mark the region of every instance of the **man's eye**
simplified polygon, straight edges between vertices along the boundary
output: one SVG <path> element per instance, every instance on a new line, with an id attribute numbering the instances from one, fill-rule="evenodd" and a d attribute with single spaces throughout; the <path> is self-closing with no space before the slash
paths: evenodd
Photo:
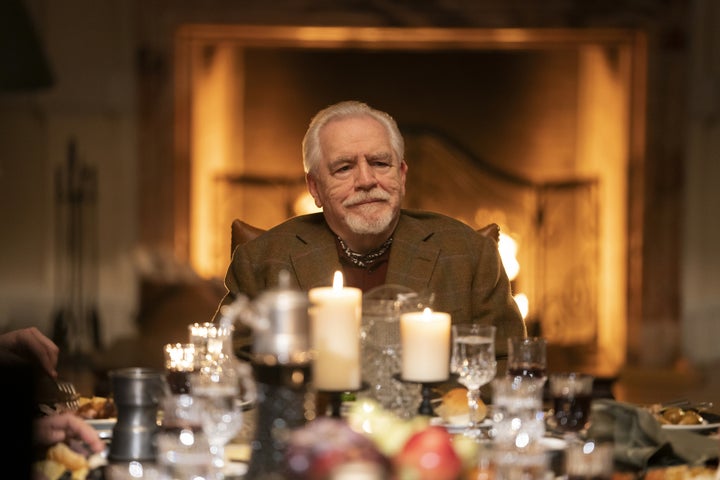
<path id="1" fill-rule="evenodd" d="M 344 166 L 340 166 L 335 169 L 334 173 L 342 173 L 347 172 L 351 170 L 351 167 L 348 165 L 342 165 Z"/>

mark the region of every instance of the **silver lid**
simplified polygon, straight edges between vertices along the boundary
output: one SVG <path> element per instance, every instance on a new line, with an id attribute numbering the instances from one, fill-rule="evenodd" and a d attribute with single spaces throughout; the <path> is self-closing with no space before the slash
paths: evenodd
<path id="1" fill-rule="evenodd" d="M 257 316 L 253 352 L 256 356 L 266 357 L 270 356 L 275 357 L 279 363 L 297 362 L 299 358 L 306 358 L 309 350 L 309 336 L 308 297 L 306 293 L 289 287 L 286 279 L 281 275 L 279 287 L 263 292 L 254 302 L 254 309 Z"/>

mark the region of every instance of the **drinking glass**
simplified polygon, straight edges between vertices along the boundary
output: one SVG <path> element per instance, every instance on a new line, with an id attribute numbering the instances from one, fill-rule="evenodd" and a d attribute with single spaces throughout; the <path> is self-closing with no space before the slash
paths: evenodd
<path id="1" fill-rule="evenodd" d="M 507 374 L 512 377 L 517 376 L 528 377 L 542 380 L 546 379 L 547 360 L 546 359 L 546 339 L 539 337 L 510 337 L 508 340 L 508 351 Z"/>
<path id="2" fill-rule="evenodd" d="M 215 471 L 215 478 L 220 479 L 224 478 L 225 457 L 224 452 L 225 445 L 239 433 L 243 423 L 243 413 L 241 403 L 237 401 L 240 394 L 240 382 L 237 371 L 231 362 L 218 362 L 211 365 L 205 365 L 196 373 L 191 376 L 191 389 L 193 398 L 200 402 L 201 407 L 200 420 L 208 442 L 213 459 L 212 463 Z"/>
<path id="3" fill-rule="evenodd" d="M 203 430 L 207 437 L 213 459 L 216 479 L 222 479 L 225 465 L 224 456 L 224 446 L 241 431 L 243 420 L 243 408 L 253 402 L 257 396 L 250 365 L 237 359 L 232 348 L 232 325 L 217 325 L 200 324 L 191 339 L 203 353 L 196 365 L 196 370 L 191 376 L 191 393 L 202 405 L 201 417 Z"/>
<path id="4" fill-rule="evenodd" d="M 588 427 L 591 409 L 592 394 L 594 377 L 588 374 L 569 372 L 571 373 L 554 373 L 549 376 L 549 387 L 550 395 L 553 401 L 555 429 L 561 433 L 573 435 L 583 431 Z"/>
<path id="5" fill-rule="evenodd" d="M 232 356 L 232 337 L 234 330 L 233 324 L 214 324 L 210 322 L 204 323 L 195 323 L 188 326 L 190 343 L 194 344 L 198 360 L 197 364 L 221 360 L 224 357 Z"/>
<path id="6" fill-rule="evenodd" d="M 501 376 L 492 381 L 493 437 L 494 444 L 498 447 L 509 448 L 524 451 L 529 451 L 539 446 L 545 434 L 545 426 L 543 418 L 543 380 L 535 378 L 519 376 L 510 377 L 506 376 Z"/>
<path id="7" fill-rule="evenodd" d="M 163 416 L 156 440 L 157 446 L 157 465 L 165 480 L 189 480 L 208 479 L 211 474 L 212 459 L 207 439 L 202 428 L 202 404 L 195 398 L 186 394 L 166 396 L 162 402 Z"/>
<path id="8" fill-rule="evenodd" d="M 494 470 L 494 480 L 547 480 L 554 477 L 549 473 L 549 461 L 546 452 L 541 448 L 533 448 L 525 451 L 497 446 L 493 446 L 492 459 Z"/>
<path id="9" fill-rule="evenodd" d="M 565 452 L 566 458 L 565 469 L 568 480 L 609 480 L 613 477 L 614 463 L 613 451 L 614 447 L 612 443 L 600 443 L 593 441 L 587 441 L 585 442 L 571 442 Z"/>
<path id="10" fill-rule="evenodd" d="M 217 328 L 213 322 L 205 322 L 188 324 L 188 333 L 189 343 L 194 344 L 195 351 L 196 367 L 205 358 L 208 339 L 210 332 L 217 332 Z"/>
<path id="11" fill-rule="evenodd" d="M 480 388 L 490 382 L 496 376 L 497 364 L 495 353 L 495 338 L 496 328 L 490 325 L 470 324 L 461 324 L 452 326 L 453 344 L 451 362 L 451 368 L 458 377 L 458 381 L 468 388 L 469 422 L 465 435 L 479 439 L 482 435 L 478 413 L 478 403 L 480 399 Z"/>

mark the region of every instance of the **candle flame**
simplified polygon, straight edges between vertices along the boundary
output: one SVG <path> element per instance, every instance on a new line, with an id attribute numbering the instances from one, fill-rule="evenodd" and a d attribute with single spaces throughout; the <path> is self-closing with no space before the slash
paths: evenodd
<path id="1" fill-rule="evenodd" d="M 423 311 L 423 317 L 428 318 L 432 315 L 432 309 L 428 307 L 425 307 Z"/>
<path id="2" fill-rule="evenodd" d="M 333 284 L 333 289 L 335 290 L 339 290 L 343 288 L 343 276 L 341 271 L 337 271 L 334 273 Z"/>

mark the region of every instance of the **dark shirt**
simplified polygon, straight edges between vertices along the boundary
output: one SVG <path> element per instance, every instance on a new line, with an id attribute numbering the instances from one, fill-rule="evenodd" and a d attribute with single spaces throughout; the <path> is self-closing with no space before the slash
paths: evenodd
<path id="1" fill-rule="evenodd" d="M 29 479 L 36 477 L 31 476 L 31 466 L 34 459 L 33 430 L 33 421 L 38 412 L 35 393 L 36 369 L 28 362 L 17 359 L 13 353 L 0 348 L 0 378 L 2 379 L 3 393 L 0 397 L 0 411 L 4 412 L 3 425 L 7 433 L 0 438 L 0 449 L 3 459 L 11 460 L 15 470 L 13 478 Z"/>

